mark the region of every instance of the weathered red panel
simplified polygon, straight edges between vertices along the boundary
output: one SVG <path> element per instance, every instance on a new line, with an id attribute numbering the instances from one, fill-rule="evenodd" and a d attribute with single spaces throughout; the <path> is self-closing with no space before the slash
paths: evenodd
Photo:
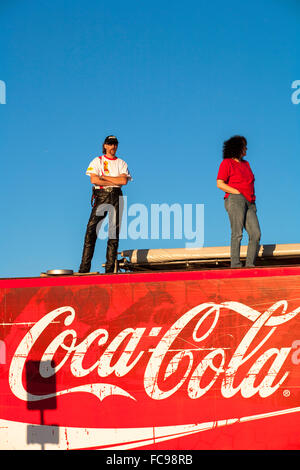
<path id="1" fill-rule="evenodd" d="M 4 449 L 40 448 L 67 449 L 89 448 L 120 449 L 299 449 L 300 373 L 300 267 L 288 267 L 175 273 L 135 274 L 5 280 L 0 281 L 0 385 L 0 447 Z"/>

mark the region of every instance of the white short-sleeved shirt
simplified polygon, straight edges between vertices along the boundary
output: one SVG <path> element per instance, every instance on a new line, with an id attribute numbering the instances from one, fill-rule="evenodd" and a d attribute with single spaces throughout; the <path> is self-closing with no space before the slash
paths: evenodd
<path id="1" fill-rule="evenodd" d="M 128 169 L 127 163 L 123 160 L 117 157 L 113 159 L 109 158 L 104 155 L 94 158 L 90 163 L 86 171 L 86 175 L 90 176 L 91 174 L 95 174 L 100 177 L 103 176 L 110 176 L 115 177 L 124 174 L 128 176 L 128 180 L 133 180 Z M 100 186 L 94 185 L 96 189 L 102 188 Z M 111 185 L 111 187 L 120 187 L 117 185 Z M 110 187 L 109 185 L 104 187 Z"/>

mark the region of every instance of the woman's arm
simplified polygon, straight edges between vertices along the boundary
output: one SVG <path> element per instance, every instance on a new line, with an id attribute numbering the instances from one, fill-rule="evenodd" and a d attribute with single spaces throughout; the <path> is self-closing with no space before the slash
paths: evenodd
<path id="1" fill-rule="evenodd" d="M 227 193 L 234 194 L 240 194 L 240 192 L 236 189 L 230 186 L 223 181 L 225 180 L 218 179 L 217 182 L 217 187 Z"/>

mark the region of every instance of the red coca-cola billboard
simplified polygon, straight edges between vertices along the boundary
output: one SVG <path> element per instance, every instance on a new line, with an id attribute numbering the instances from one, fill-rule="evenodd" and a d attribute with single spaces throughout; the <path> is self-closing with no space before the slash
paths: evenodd
<path id="1" fill-rule="evenodd" d="M 0 386 L 0 448 L 5 449 L 99 449 L 107 450 L 154 449 L 193 450 L 206 449 L 299 449 L 300 373 L 300 267 L 209 270 L 208 271 L 35 278 L 0 281 Z"/>

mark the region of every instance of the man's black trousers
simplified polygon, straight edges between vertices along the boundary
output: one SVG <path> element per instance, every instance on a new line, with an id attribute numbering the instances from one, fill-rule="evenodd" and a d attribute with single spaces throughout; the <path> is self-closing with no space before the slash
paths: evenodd
<path id="1" fill-rule="evenodd" d="M 99 228 L 98 224 L 107 216 L 109 217 L 109 229 L 106 256 L 105 272 L 107 273 L 114 272 L 115 263 L 117 258 L 117 254 L 119 241 L 120 221 L 120 205 L 122 205 L 122 192 L 120 188 L 107 188 L 103 189 L 94 190 L 93 197 L 94 198 L 92 211 L 87 225 L 81 263 L 79 270 L 80 273 L 90 272 L 91 263 L 93 256 Z"/>

